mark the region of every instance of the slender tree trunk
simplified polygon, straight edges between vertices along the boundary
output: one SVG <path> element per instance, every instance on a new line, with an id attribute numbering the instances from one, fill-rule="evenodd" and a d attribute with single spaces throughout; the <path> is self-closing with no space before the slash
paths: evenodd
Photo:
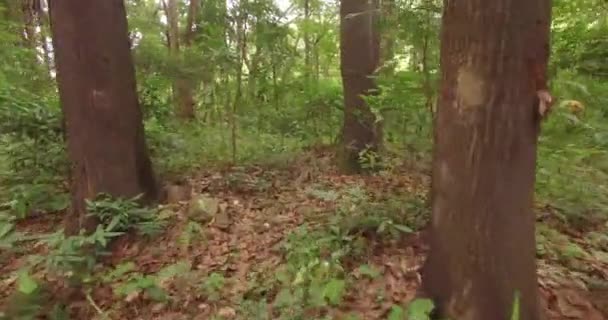
<path id="1" fill-rule="evenodd" d="M 320 63 L 320 49 L 317 41 L 314 47 L 313 55 L 314 61 L 314 75 L 313 79 L 315 83 L 315 87 L 319 85 L 320 76 L 321 74 Z"/>
<path id="2" fill-rule="evenodd" d="M 430 35 L 426 31 L 423 37 L 422 51 L 421 54 L 421 67 L 423 75 L 423 90 L 425 98 L 425 106 L 430 113 L 433 114 L 433 101 L 434 99 L 433 94 L 433 90 L 430 73 L 429 66 L 429 49 Z M 428 19 L 426 23 L 431 23 Z"/>
<path id="3" fill-rule="evenodd" d="M 257 96 L 258 84 L 262 73 L 260 69 L 260 64 L 263 53 L 262 47 L 263 45 L 258 37 L 255 42 L 255 51 L 250 55 L 252 56 L 250 62 L 248 66 L 247 93 L 250 101 L 256 103 L 260 102 Z M 251 32 L 252 34 L 256 34 L 256 30 L 258 30 L 258 27 L 255 27 Z M 245 58 L 247 55 L 245 51 Z M 261 121 L 261 118 L 257 119 Z"/>
<path id="4" fill-rule="evenodd" d="M 279 107 L 280 103 L 279 98 L 279 88 L 278 84 L 276 67 L 276 63 L 273 58 L 272 65 L 272 72 L 273 92 L 273 103 L 275 110 L 275 111 L 279 112 Z"/>
<path id="5" fill-rule="evenodd" d="M 394 35 L 391 31 L 395 25 L 394 11 L 395 5 L 395 0 L 381 0 L 383 15 L 384 24 L 383 25 L 384 29 L 382 43 L 381 42 L 382 62 L 390 75 L 394 72 L 394 67 L 391 62 L 394 58 L 394 47 L 395 39 Z"/>
<path id="6" fill-rule="evenodd" d="M 43 57 L 47 70 L 50 75 L 54 68 L 51 44 L 49 43 L 51 39 L 48 34 L 50 26 L 50 24 L 48 12 L 45 8 L 44 4 L 47 3 L 43 0 L 35 0 L 39 2 L 37 6 L 38 12 L 37 11 L 38 19 L 38 25 L 40 29 L 40 37 L 39 35 L 40 46 L 43 50 Z"/>
<path id="7" fill-rule="evenodd" d="M 189 11 L 188 23 L 190 23 L 185 30 L 183 41 L 180 41 L 179 14 L 178 7 L 178 0 L 167 0 L 167 2 L 162 1 L 166 13 L 168 24 L 168 37 L 169 51 L 174 60 L 181 63 L 182 59 L 182 47 L 186 47 L 190 45 L 193 31 L 193 22 L 195 18 L 190 16 L 196 14 L 197 10 L 195 6 L 199 1 L 192 1 Z M 172 86 L 177 116 L 182 119 L 191 119 L 195 118 L 195 107 L 196 103 L 194 97 L 194 87 L 191 81 L 182 75 L 180 70 L 176 76 Z"/>
<path id="8" fill-rule="evenodd" d="M 51 1 L 50 11 L 52 35 L 57 68 L 57 78 L 61 102 L 67 125 L 68 151 L 71 162 L 72 194 L 72 209 L 66 220 L 66 231 L 73 234 L 84 228 L 91 232 L 96 222 L 86 217 L 85 199 L 92 199 L 100 193 L 106 193 L 116 197 L 132 197 L 143 193 L 145 201 L 153 201 L 158 197 L 158 191 L 145 141 L 142 115 L 136 93 L 135 73 L 128 41 L 126 12 L 123 0 L 85 1 L 78 0 Z"/>
<path id="9" fill-rule="evenodd" d="M 311 64 L 311 42 L 309 29 L 310 19 L 310 0 L 304 0 L 304 22 L 305 26 L 303 34 L 305 50 L 305 71 L 304 69 L 305 74 L 306 90 L 309 90 L 311 71 L 312 71 Z"/>
<path id="10" fill-rule="evenodd" d="M 181 84 L 179 84 L 182 97 L 181 99 L 181 117 L 187 119 L 192 119 L 196 117 L 196 111 L 195 109 L 196 105 L 195 92 L 200 82 L 193 80 L 191 76 L 180 79 Z M 187 20 L 183 36 L 183 50 L 191 47 L 195 36 L 195 28 L 198 24 L 199 19 L 199 11 L 201 4 L 201 0 L 190 0 L 188 10 Z"/>
<path id="11" fill-rule="evenodd" d="M 245 24 L 247 20 L 247 14 L 244 9 L 244 1 L 240 1 L 239 5 L 236 30 L 236 41 L 238 52 L 238 59 L 236 67 L 236 80 L 235 97 L 232 105 L 232 109 L 230 113 L 231 131 L 232 162 L 236 164 L 237 156 L 237 112 L 242 99 L 242 75 L 243 63 L 246 52 L 246 28 Z"/>
<path id="12" fill-rule="evenodd" d="M 343 155 L 343 169 L 347 172 L 357 172 L 361 170 L 359 162 L 359 155 L 361 151 L 367 150 L 375 152 L 380 148 L 382 140 L 381 126 L 376 122 L 376 118 L 365 101 L 361 96 L 375 95 L 377 88 L 375 82 L 372 78 L 379 64 L 379 57 L 380 39 L 377 28 L 377 1 L 371 0 L 342 0 L 340 10 L 341 24 L 340 28 L 341 44 L 340 48 L 341 56 L 341 69 L 344 92 L 344 121 L 342 133 Z"/>
<path id="13" fill-rule="evenodd" d="M 25 35 L 26 37 L 25 41 L 28 47 L 36 50 L 37 42 L 37 34 L 36 30 L 37 22 L 37 13 L 35 9 L 35 0 L 21 0 L 21 9 L 23 17 L 24 23 Z"/>
<path id="14" fill-rule="evenodd" d="M 434 299 L 441 317 L 462 320 L 510 320 L 515 297 L 519 297 L 519 320 L 538 320 L 540 316 L 538 302 L 535 251 L 535 220 L 532 212 L 537 141 L 540 125 L 537 92 L 546 89 L 544 82 L 549 52 L 550 0 L 473 0 L 466 2 L 446 1 L 444 8 L 441 55 L 442 80 L 436 120 L 432 189 L 431 251 L 423 271 L 423 293 Z"/>

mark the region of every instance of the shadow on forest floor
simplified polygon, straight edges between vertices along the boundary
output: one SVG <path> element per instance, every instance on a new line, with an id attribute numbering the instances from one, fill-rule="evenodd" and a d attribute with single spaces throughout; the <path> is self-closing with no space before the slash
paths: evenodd
<path id="1" fill-rule="evenodd" d="M 177 201 L 162 207 L 160 213 L 168 223 L 162 236 L 146 239 L 121 239 L 113 245 L 113 253 L 97 272 L 102 280 L 87 296 L 76 290 L 67 290 L 62 283 L 40 272 L 36 276 L 47 279 L 54 300 L 67 302 L 67 312 L 77 319 L 396 319 L 414 295 L 420 280 L 419 270 L 427 248 L 419 231 L 428 216 L 425 198 L 429 177 L 408 165 L 392 168 L 390 174 L 373 176 L 345 176 L 338 174 L 333 166 L 331 153 L 317 150 L 302 155 L 297 162 L 279 161 L 274 165 L 224 168 L 200 172 L 189 178 L 193 196 L 191 200 Z M 596 232 L 563 233 L 549 206 L 539 206 L 539 235 L 538 239 L 540 288 L 543 304 L 551 319 L 605 319 L 608 315 L 608 289 L 598 279 L 608 280 L 607 244 L 592 237 Z M 20 303 L 9 293 L 17 282 L 16 271 L 27 263 L 29 253 L 45 254 L 45 247 L 32 241 L 24 246 L 2 268 L 0 305 Z M 18 227 L 20 231 L 35 234 L 49 232 L 60 223 L 58 216 L 48 215 L 22 222 Z"/>

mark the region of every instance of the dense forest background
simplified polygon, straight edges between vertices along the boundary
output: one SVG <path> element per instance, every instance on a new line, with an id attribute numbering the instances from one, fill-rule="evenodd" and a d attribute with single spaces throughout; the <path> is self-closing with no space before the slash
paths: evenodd
<path id="1" fill-rule="evenodd" d="M 97 222 L 88 233 L 64 229 L 66 212 L 74 203 L 70 176 L 69 128 L 79 127 L 81 137 L 97 136 L 80 145 L 109 145 L 120 139 L 113 132 L 94 131 L 66 120 L 57 83 L 56 55 L 58 48 L 106 32 L 86 45 L 123 44 L 116 18 L 89 11 L 90 27 L 65 24 L 51 28 L 51 17 L 69 17 L 68 13 L 54 15 L 44 0 L 0 0 L 0 289 L 0 319 L 33 319 L 40 314 L 49 319 L 390 319 L 423 319 L 432 307 L 429 300 L 413 298 L 420 283 L 419 269 L 426 251 L 423 228 L 431 215 L 429 193 L 433 144 L 433 125 L 441 79 L 440 54 L 443 2 L 434 0 L 404 0 L 348 1 L 350 8 L 336 1 L 308 0 L 128 0 L 124 1 L 136 87 L 145 136 L 162 204 L 144 205 L 136 199 L 114 197 L 104 194 L 86 200 L 86 210 Z M 542 306 L 552 319 L 606 319 L 608 307 L 608 3 L 601 0 L 553 0 L 548 86 L 555 102 L 539 137 L 535 187 L 536 251 Z M 364 116 L 371 125 L 365 130 L 348 121 L 360 116 L 351 102 L 359 96 L 351 90 L 366 81 L 349 76 L 373 73 L 373 93 L 360 98 Z M 101 67 L 92 63 L 90 69 L 81 65 L 82 81 L 114 83 L 116 87 L 128 88 L 128 68 L 113 67 L 117 77 L 96 76 Z M 90 113 L 80 116 L 129 126 L 137 113 L 117 103 L 110 119 Z M 369 11 L 370 18 L 345 30 L 340 22 Z M 85 148 L 102 159 L 122 156 L 105 154 L 104 147 Z M 63 47 L 63 57 L 78 56 L 76 47 Z M 72 32 L 73 42 L 51 38 Z M 368 139 L 353 151 L 343 145 Z M 345 73 L 345 64 L 357 72 Z"/>

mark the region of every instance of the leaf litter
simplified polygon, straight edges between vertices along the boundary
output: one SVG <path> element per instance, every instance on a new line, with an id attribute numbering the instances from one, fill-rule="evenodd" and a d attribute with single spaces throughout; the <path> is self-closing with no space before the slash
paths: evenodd
<path id="1" fill-rule="evenodd" d="M 269 283 L 276 282 L 277 274 L 286 258 L 280 247 L 290 234 L 303 225 L 313 226 L 326 224 L 337 209 L 341 196 L 331 192 L 362 186 L 372 201 L 379 201 L 407 195 L 425 199 L 429 183 L 428 173 L 404 168 L 395 168 L 386 175 L 344 176 L 331 163 L 332 154 L 324 150 L 311 150 L 292 165 L 274 166 L 225 167 L 219 170 L 200 171 L 188 179 L 191 195 L 165 205 L 161 211 L 171 222 L 162 236 L 151 239 L 130 239 L 114 243 L 112 256 L 104 261 L 106 270 L 115 270 L 128 263 L 140 276 L 157 275 L 181 263 L 183 269 L 156 281 L 169 298 L 155 301 L 153 292 L 134 291 L 119 299 L 114 292 L 121 281 L 93 289 L 89 297 L 94 303 L 83 303 L 84 298 L 69 302 L 74 318 L 145 319 L 254 319 L 241 312 L 248 297 L 263 297 L 260 312 L 270 319 L 279 319 L 272 303 L 279 291 Z M 404 306 L 414 298 L 421 281 L 419 272 L 427 249 L 421 231 L 404 238 L 378 243 L 379 239 L 369 239 L 369 249 L 355 262 L 345 262 L 346 273 L 351 276 L 349 285 L 339 305 L 320 311 L 312 309 L 310 316 L 326 315 L 338 319 L 347 319 L 347 315 L 358 315 L 360 319 L 386 319 L 397 306 Z M 607 249 L 590 243 L 581 232 L 579 237 L 568 236 L 569 240 L 594 253 L 578 258 L 587 266 L 586 270 L 574 270 L 550 257 L 539 257 L 539 286 L 543 305 L 550 319 L 606 319 L 608 315 L 608 286 L 603 286 L 608 280 L 608 264 L 602 255 Z M 45 249 L 28 242 L 2 266 L 0 305 L 5 305 L 10 291 L 16 286 L 15 272 L 24 265 L 29 253 L 43 253 Z M 19 230 L 33 234 L 61 224 L 55 215 L 19 224 Z M 203 201 L 201 213 L 193 213 L 191 198 Z M 596 279 L 599 285 L 590 286 L 590 279 Z"/>

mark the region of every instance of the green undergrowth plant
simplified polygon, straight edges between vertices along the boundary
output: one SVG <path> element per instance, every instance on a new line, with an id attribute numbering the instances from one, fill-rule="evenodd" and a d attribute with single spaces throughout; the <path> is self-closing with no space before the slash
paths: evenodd
<path id="1" fill-rule="evenodd" d="M 145 236 L 152 236 L 157 235 L 164 230 L 165 221 L 159 218 L 155 209 L 142 207 L 137 203 L 138 197 L 130 199 L 118 199 L 101 194 L 97 197 L 87 202 L 88 214 L 93 216 L 100 222 L 92 233 L 81 232 L 75 235 L 66 235 L 63 230 L 46 235 L 39 235 L 37 239 L 47 245 L 48 251 L 43 255 L 30 255 L 27 265 L 18 271 L 22 275 L 26 273 L 27 277 L 21 276 L 20 281 L 25 281 L 26 286 L 44 286 L 44 282 L 28 274 L 42 272 L 56 279 L 65 280 L 68 285 L 81 289 L 89 297 L 89 291 L 104 280 L 98 274 L 103 267 L 100 263 L 101 258 L 110 254 L 108 246 L 112 240 L 128 232 L 136 232 Z M 4 236 L 0 238 L 9 245 L 18 236 L 11 227 L 11 220 L 7 220 L 8 226 L 2 228 Z M 149 280 L 144 277 L 131 279 L 137 283 L 136 287 L 145 287 Z M 36 290 L 31 292 L 15 292 L 16 295 L 36 295 Z M 32 308 L 37 309 L 35 305 L 24 304 L 24 308 Z M 155 290 L 146 287 L 147 290 Z"/>
<path id="2" fill-rule="evenodd" d="M 100 257 L 108 254 L 106 249 L 111 240 L 128 232 L 134 231 L 145 236 L 154 236 L 163 231 L 166 222 L 158 218 L 156 209 L 141 207 L 137 202 L 139 197 L 128 199 L 117 199 L 105 194 L 100 194 L 95 199 L 87 201 L 87 210 L 89 215 L 95 217 L 99 222 L 94 232 L 86 234 L 82 230 L 78 235 L 68 236 L 61 230 L 51 235 L 47 240 L 51 250 L 45 258 L 48 270 L 55 270 L 79 282 L 88 281 Z"/>
<path id="3" fill-rule="evenodd" d="M 428 212 L 422 200 L 411 196 L 397 195 L 391 196 L 383 200 L 373 200 L 361 186 L 355 186 L 345 190 L 339 200 L 336 214 L 332 216 L 335 224 L 349 234 L 370 235 L 379 236 L 382 238 L 393 239 L 405 233 L 410 233 L 424 225 L 428 216 Z"/>
<path id="4" fill-rule="evenodd" d="M 0 194 L 0 209 L 10 213 L 21 219 L 26 218 L 31 212 L 53 212 L 63 210 L 67 205 L 67 194 L 63 184 L 64 178 L 67 171 L 67 160 L 62 136 L 61 115 L 55 95 L 43 96 L 37 95 L 13 87 L 0 85 L 0 117 L 4 119 L 0 127 Z"/>
<path id="5" fill-rule="evenodd" d="M 101 277 L 101 282 L 112 286 L 114 294 L 119 298 L 123 299 L 136 296 L 141 296 L 148 299 L 159 302 L 166 302 L 171 298 L 169 293 L 166 289 L 166 284 L 170 281 L 176 278 L 188 276 L 191 270 L 191 264 L 186 261 L 179 261 L 173 264 L 167 265 L 154 274 L 143 274 L 137 270 L 137 266 L 132 262 L 128 262 L 118 265 L 115 269 L 108 272 Z"/>
<path id="6" fill-rule="evenodd" d="M 232 162 L 232 143 L 229 128 L 219 125 L 212 125 L 196 122 L 186 124 L 168 120 L 164 121 L 152 119 L 145 123 L 148 140 L 157 169 L 162 175 L 185 175 L 207 165 Z M 262 132 L 254 128 L 243 128 L 238 131 L 236 143 L 236 159 L 239 164 L 262 162 L 269 157 L 274 157 L 278 154 L 289 153 L 300 150 L 307 142 L 294 137 Z"/>
<path id="7" fill-rule="evenodd" d="M 272 301 L 272 305 L 279 315 L 279 319 L 304 319 L 306 312 L 327 308 L 339 305 L 347 289 L 348 281 L 346 271 L 344 267 L 345 259 L 354 253 L 353 239 L 349 236 L 341 233 L 336 230 L 315 230 L 306 226 L 302 226 L 287 237 L 281 248 L 285 255 L 285 262 L 277 271 L 274 278 L 270 282 L 277 292 Z"/>
<path id="8" fill-rule="evenodd" d="M 45 262 L 47 270 L 56 273 L 74 283 L 81 284 L 92 282 L 91 277 L 97 266 L 99 258 L 108 254 L 107 249 L 110 242 L 117 237 L 131 231 L 137 232 L 143 235 L 150 236 L 156 235 L 163 230 L 164 221 L 158 220 L 155 209 L 143 208 L 137 203 L 138 197 L 130 199 L 116 199 L 101 193 L 96 199 L 86 201 L 88 214 L 94 217 L 100 222 L 92 233 L 86 233 L 82 230 L 79 234 L 69 236 L 60 230 L 44 238 L 50 250 L 46 256 L 37 258 Z"/>
<path id="9" fill-rule="evenodd" d="M 271 286 L 276 294 L 271 303 L 282 319 L 302 319 L 309 312 L 317 311 L 339 306 L 348 291 L 349 285 L 354 281 L 353 274 L 356 267 L 359 274 L 376 278 L 379 274 L 361 260 L 369 248 L 369 232 L 373 233 L 378 240 L 395 238 L 402 234 L 412 232 L 412 228 L 405 225 L 405 219 L 396 220 L 398 215 L 405 214 L 401 211 L 393 212 L 398 207 L 411 209 L 417 204 L 412 203 L 410 207 L 404 206 L 404 199 L 384 207 L 381 202 L 375 203 L 362 187 L 355 186 L 339 190 L 326 189 L 321 186 L 315 186 L 306 190 L 309 196 L 323 201 L 336 203 L 335 211 L 322 217 L 310 218 L 309 223 L 301 226 L 287 236 L 280 248 L 284 255 L 285 261 L 278 270 L 274 278 L 266 282 L 265 286 Z"/>
<path id="10" fill-rule="evenodd" d="M 553 83 L 553 90 L 558 100 L 549 120 L 544 123 L 539 148 L 536 190 L 539 198 L 557 208 L 567 221 L 601 217 L 608 220 L 608 150 L 608 129 L 606 125 L 608 118 L 608 86 L 604 83 L 580 76 L 567 71 L 561 71 Z M 568 108 L 569 101 L 576 101 L 584 106 L 584 111 L 578 115 L 573 114 Z"/>
<path id="11" fill-rule="evenodd" d="M 106 194 L 100 194 L 93 200 L 87 200 L 87 208 L 88 214 L 100 220 L 101 224 L 107 226 L 108 230 L 119 232 L 135 231 L 141 235 L 146 236 L 154 236 L 164 231 L 167 222 L 163 216 L 159 215 L 159 209 L 147 207 L 143 207 L 137 202 L 141 199 L 141 195 L 129 199 L 115 198 Z"/>
<path id="12" fill-rule="evenodd" d="M 11 215 L 4 213 L 0 213 L 0 264 L 4 259 L 4 255 L 8 254 L 17 249 L 16 244 L 20 241 L 24 239 L 24 235 L 21 233 L 15 230 L 15 217 Z"/>

